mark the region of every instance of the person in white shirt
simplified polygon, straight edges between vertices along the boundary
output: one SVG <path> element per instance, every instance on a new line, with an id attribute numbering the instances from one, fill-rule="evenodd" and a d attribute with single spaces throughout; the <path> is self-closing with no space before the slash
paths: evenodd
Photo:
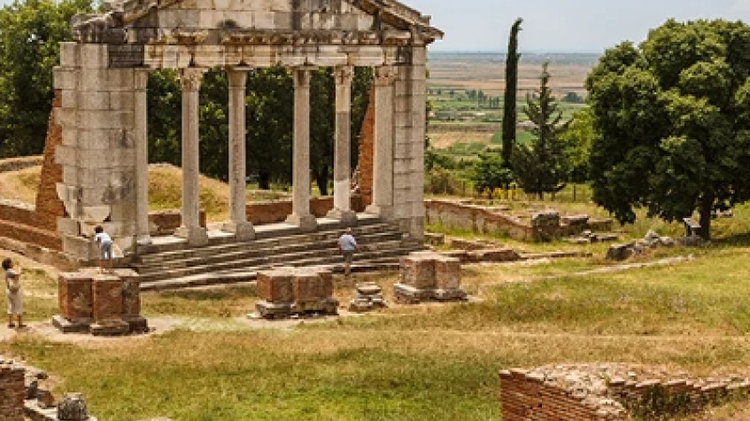
<path id="1" fill-rule="evenodd" d="M 99 272 L 102 273 L 105 260 L 107 263 L 107 268 L 111 273 L 112 269 L 112 261 L 113 257 L 112 250 L 113 242 L 111 237 L 105 232 L 101 226 L 95 226 L 95 234 L 94 241 L 98 244 L 100 253 L 99 262 Z"/>
<path id="2" fill-rule="evenodd" d="M 5 272 L 6 293 L 8 301 L 8 327 L 13 328 L 16 326 L 13 322 L 13 316 L 16 316 L 19 329 L 25 327 L 22 319 L 23 309 L 21 297 L 21 286 L 20 281 L 21 269 L 15 270 L 13 262 L 10 258 L 5 258 L 2 262 L 2 267 Z"/>

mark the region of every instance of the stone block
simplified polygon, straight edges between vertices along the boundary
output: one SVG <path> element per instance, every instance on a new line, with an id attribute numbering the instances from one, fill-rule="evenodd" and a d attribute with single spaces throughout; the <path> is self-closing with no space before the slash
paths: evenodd
<path id="1" fill-rule="evenodd" d="M 79 46 L 81 67 L 85 69 L 106 69 L 108 66 L 108 50 L 106 44 L 80 44 Z"/>
<path id="2" fill-rule="evenodd" d="M 267 271 L 259 271 L 257 275 L 257 293 L 259 298 L 272 304 L 285 303 L 290 303 L 294 301 L 294 295 L 292 285 L 294 276 L 290 268 Z"/>
<path id="3" fill-rule="evenodd" d="M 459 288 L 461 283 L 461 269 L 460 260 L 457 258 L 442 256 L 435 260 L 435 286 L 439 289 L 452 289 Z"/>
<path id="4" fill-rule="evenodd" d="M 71 321 L 75 321 L 83 319 L 91 319 L 93 315 L 93 275 L 88 273 L 77 272 L 75 273 L 60 273 L 58 280 L 58 298 L 60 314 L 65 318 Z"/>
<path id="5" fill-rule="evenodd" d="M 81 234 L 80 230 L 80 226 L 78 221 L 67 218 L 59 217 L 57 219 L 57 232 L 65 235 L 74 236 L 78 236 Z"/>
<path id="6" fill-rule="evenodd" d="M 76 69 L 60 67 L 58 66 L 53 69 L 54 89 L 75 91 L 78 87 L 78 72 Z"/>
<path id="7" fill-rule="evenodd" d="M 426 255 L 421 255 L 418 253 L 413 253 L 408 256 L 402 257 L 400 263 L 400 283 L 419 289 L 435 287 L 435 271 L 434 256 Z"/>
<path id="8" fill-rule="evenodd" d="M 124 335 L 130 332 L 130 325 L 126 321 L 118 319 L 107 319 L 105 320 L 98 321 L 90 326 L 90 333 L 95 336 L 119 336 Z"/>
<path id="9" fill-rule="evenodd" d="M 118 277 L 111 275 L 95 275 L 93 285 L 93 315 L 96 322 L 122 319 L 123 313 L 123 283 Z"/>
<path id="10" fill-rule="evenodd" d="M 294 298 L 296 303 L 312 303 L 317 302 L 326 298 L 323 293 L 322 284 L 322 279 L 315 273 L 299 273 L 294 276 L 293 285 L 293 290 Z"/>
<path id="11" fill-rule="evenodd" d="M 93 319 L 81 319 L 76 321 L 72 321 L 60 315 L 56 315 L 52 317 L 51 323 L 54 327 L 63 333 L 88 333 L 90 330 L 90 326 L 93 322 Z"/>
<path id="12" fill-rule="evenodd" d="M 427 301 L 431 299 L 433 294 L 433 289 L 421 289 L 408 285 L 398 283 L 394 285 L 394 299 L 397 303 L 404 304 L 418 304 L 423 301 Z"/>
<path id="13" fill-rule="evenodd" d="M 61 67 L 66 68 L 74 68 L 80 66 L 79 55 L 79 44 L 75 42 L 62 42 L 59 44 L 60 48 L 60 61 Z"/>
<path id="14" fill-rule="evenodd" d="M 124 318 L 135 318 L 140 316 L 141 310 L 140 283 L 137 277 L 129 278 L 122 278 L 123 302 L 123 306 L 122 313 Z"/>

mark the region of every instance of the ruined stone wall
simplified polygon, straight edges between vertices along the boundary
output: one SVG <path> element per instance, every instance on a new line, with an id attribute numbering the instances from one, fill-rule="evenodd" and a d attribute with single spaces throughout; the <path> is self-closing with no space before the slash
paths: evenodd
<path id="1" fill-rule="evenodd" d="M 358 162 L 358 186 L 359 192 L 363 200 L 364 206 L 372 204 L 373 175 L 374 137 L 375 115 L 375 105 L 374 84 L 369 92 L 369 101 L 361 129 Z"/>
<path id="2" fill-rule="evenodd" d="M 0 421 L 24 421 L 24 401 L 26 393 L 24 382 L 24 376 L 25 370 L 11 362 L 0 361 Z"/>
<path id="3" fill-rule="evenodd" d="M 654 379 L 640 380 L 644 375 L 619 364 L 594 364 L 577 366 L 551 366 L 528 370 L 515 369 L 500 371 L 502 417 L 504 421 L 528 420 L 555 421 L 562 419 L 622 421 L 635 418 L 666 419 L 677 414 L 687 414 L 699 412 L 707 406 L 723 402 L 730 398 L 746 397 L 750 391 L 750 380 L 740 378 L 704 379 L 691 379 L 683 378 L 675 380 Z"/>
<path id="4" fill-rule="evenodd" d="M 62 167 L 55 163 L 55 151 L 58 145 L 62 145 L 62 127 L 56 122 L 56 114 L 61 106 L 61 91 L 56 89 L 52 108 L 49 119 L 48 128 L 44 149 L 40 182 L 36 198 L 36 211 L 38 215 L 37 226 L 48 231 L 56 232 L 57 228 L 57 218 L 65 216 L 65 210 L 62 201 L 58 198 L 56 188 L 57 183 L 61 183 L 63 179 Z"/>
<path id="5" fill-rule="evenodd" d="M 427 223 L 462 229 L 480 233 L 496 233 L 506 235 L 517 240 L 526 241 L 533 241 L 536 237 L 536 230 L 509 216 L 495 213 L 481 207 L 465 205 L 445 201 L 429 200 L 425 202 Z"/>

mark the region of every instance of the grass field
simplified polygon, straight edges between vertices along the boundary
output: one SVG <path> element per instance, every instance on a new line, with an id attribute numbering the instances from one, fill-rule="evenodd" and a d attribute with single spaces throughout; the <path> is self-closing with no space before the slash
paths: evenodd
<path id="1" fill-rule="evenodd" d="M 490 237 L 485 238 L 528 251 L 570 250 L 589 251 L 593 257 L 556 260 L 524 264 L 469 265 L 463 268 L 463 285 L 475 299 L 466 303 L 418 306 L 394 306 L 378 314 L 272 327 L 254 325 L 244 316 L 253 310 L 255 291 L 250 287 L 144 294 L 144 314 L 158 326 L 171 320 L 173 329 L 162 329 L 158 335 L 99 341 L 62 342 L 34 334 L 23 334 L 0 344 L 0 354 L 17 356 L 52 373 L 57 393 L 80 390 L 87 397 L 91 413 L 103 420 L 128 421 L 164 416 L 179 420 L 425 420 L 477 420 L 500 419 L 498 371 L 505 368 L 606 361 L 639 364 L 703 376 L 750 372 L 750 278 L 750 243 L 746 234 L 750 229 L 749 207 L 739 207 L 734 218 L 715 221 L 715 241 L 700 249 L 658 248 L 634 260 L 643 263 L 690 254 L 693 258 L 682 263 L 622 271 L 603 258 L 607 245 L 576 246 L 561 242 L 537 245 Z M 24 284 L 24 298 L 31 321 L 45 321 L 56 309 L 55 281 L 28 261 Z M 624 238 L 642 236 L 646 229 L 655 228 L 664 233 L 678 233 L 681 227 L 647 219 L 620 231 Z M 743 402 L 715 409 L 711 419 L 749 420 Z M 343 304 L 351 297 L 352 284 L 339 280 L 336 295 Z M 387 299 L 397 276 L 385 275 L 371 278 L 384 287 Z M 599 212 L 582 203 L 559 204 L 567 210 Z M 448 232 L 452 235 L 475 238 L 474 233 Z M 609 269 L 595 274 L 579 275 L 592 269 Z"/>

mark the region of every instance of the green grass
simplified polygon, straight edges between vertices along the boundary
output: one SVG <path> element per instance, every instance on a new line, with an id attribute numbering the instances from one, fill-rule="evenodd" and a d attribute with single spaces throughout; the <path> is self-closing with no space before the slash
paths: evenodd
<path id="1" fill-rule="evenodd" d="M 254 288 L 241 286 L 217 290 L 199 290 L 143 294 L 144 313 L 150 320 L 177 320 L 179 328 L 159 335 L 69 344 L 25 334 L 0 344 L 0 354 L 17 356 L 48 371 L 55 378 L 56 396 L 65 391 L 81 391 L 86 396 L 91 413 L 106 421 L 129 421 L 161 416 L 182 420 L 392 420 L 477 420 L 500 419 L 497 372 L 502 369 L 557 364 L 607 361 L 651 365 L 703 376 L 748 372 L 750 365 L 750 248 L 745 240 L 750 226 L 748 207 L 739 207 L 734 218 L 714 221 L 716 240 L 701 249 L 672 248 L 654 249 L 632 261 L 643 264 L 665 257 L 695 255 L 693 260 L 677 264 L 580 276 L 591 269 L 617 268 L 603 258 L 607 245 L 575 246 L 563 242 L 528 244 L 495 237 L 482 237 L 529 251 L 575 250 L 592 252 L 592 256 L 527 264 L 469 265 L 463 267 L 463 285 L 476 299 L 469 302 L 443 305 L 393 306 L 382 313 L 290 327 L 258 328 L 243 321 L 245 314 L 252 311 L 256 300 Z M 55 282 L 41 270 L 28 268 L 24 278 L 25 304 L 32 320 L 47 320 L 56 307 Z M 647 227 L 660 227 L 680 232 L 681 227 L 645 219 L 635 226 L 622 227 L 624 239 L 641 237 Z M 389 300 L 397 275 L 374 276 Z M 352 296 L 351 284 L 339 284 L 335 294 L 343 304 Z M 567 203 L 571 210 L 599 212 L 581 203 Z M 476 234 L 452 232 L 473 238 Z"/>

